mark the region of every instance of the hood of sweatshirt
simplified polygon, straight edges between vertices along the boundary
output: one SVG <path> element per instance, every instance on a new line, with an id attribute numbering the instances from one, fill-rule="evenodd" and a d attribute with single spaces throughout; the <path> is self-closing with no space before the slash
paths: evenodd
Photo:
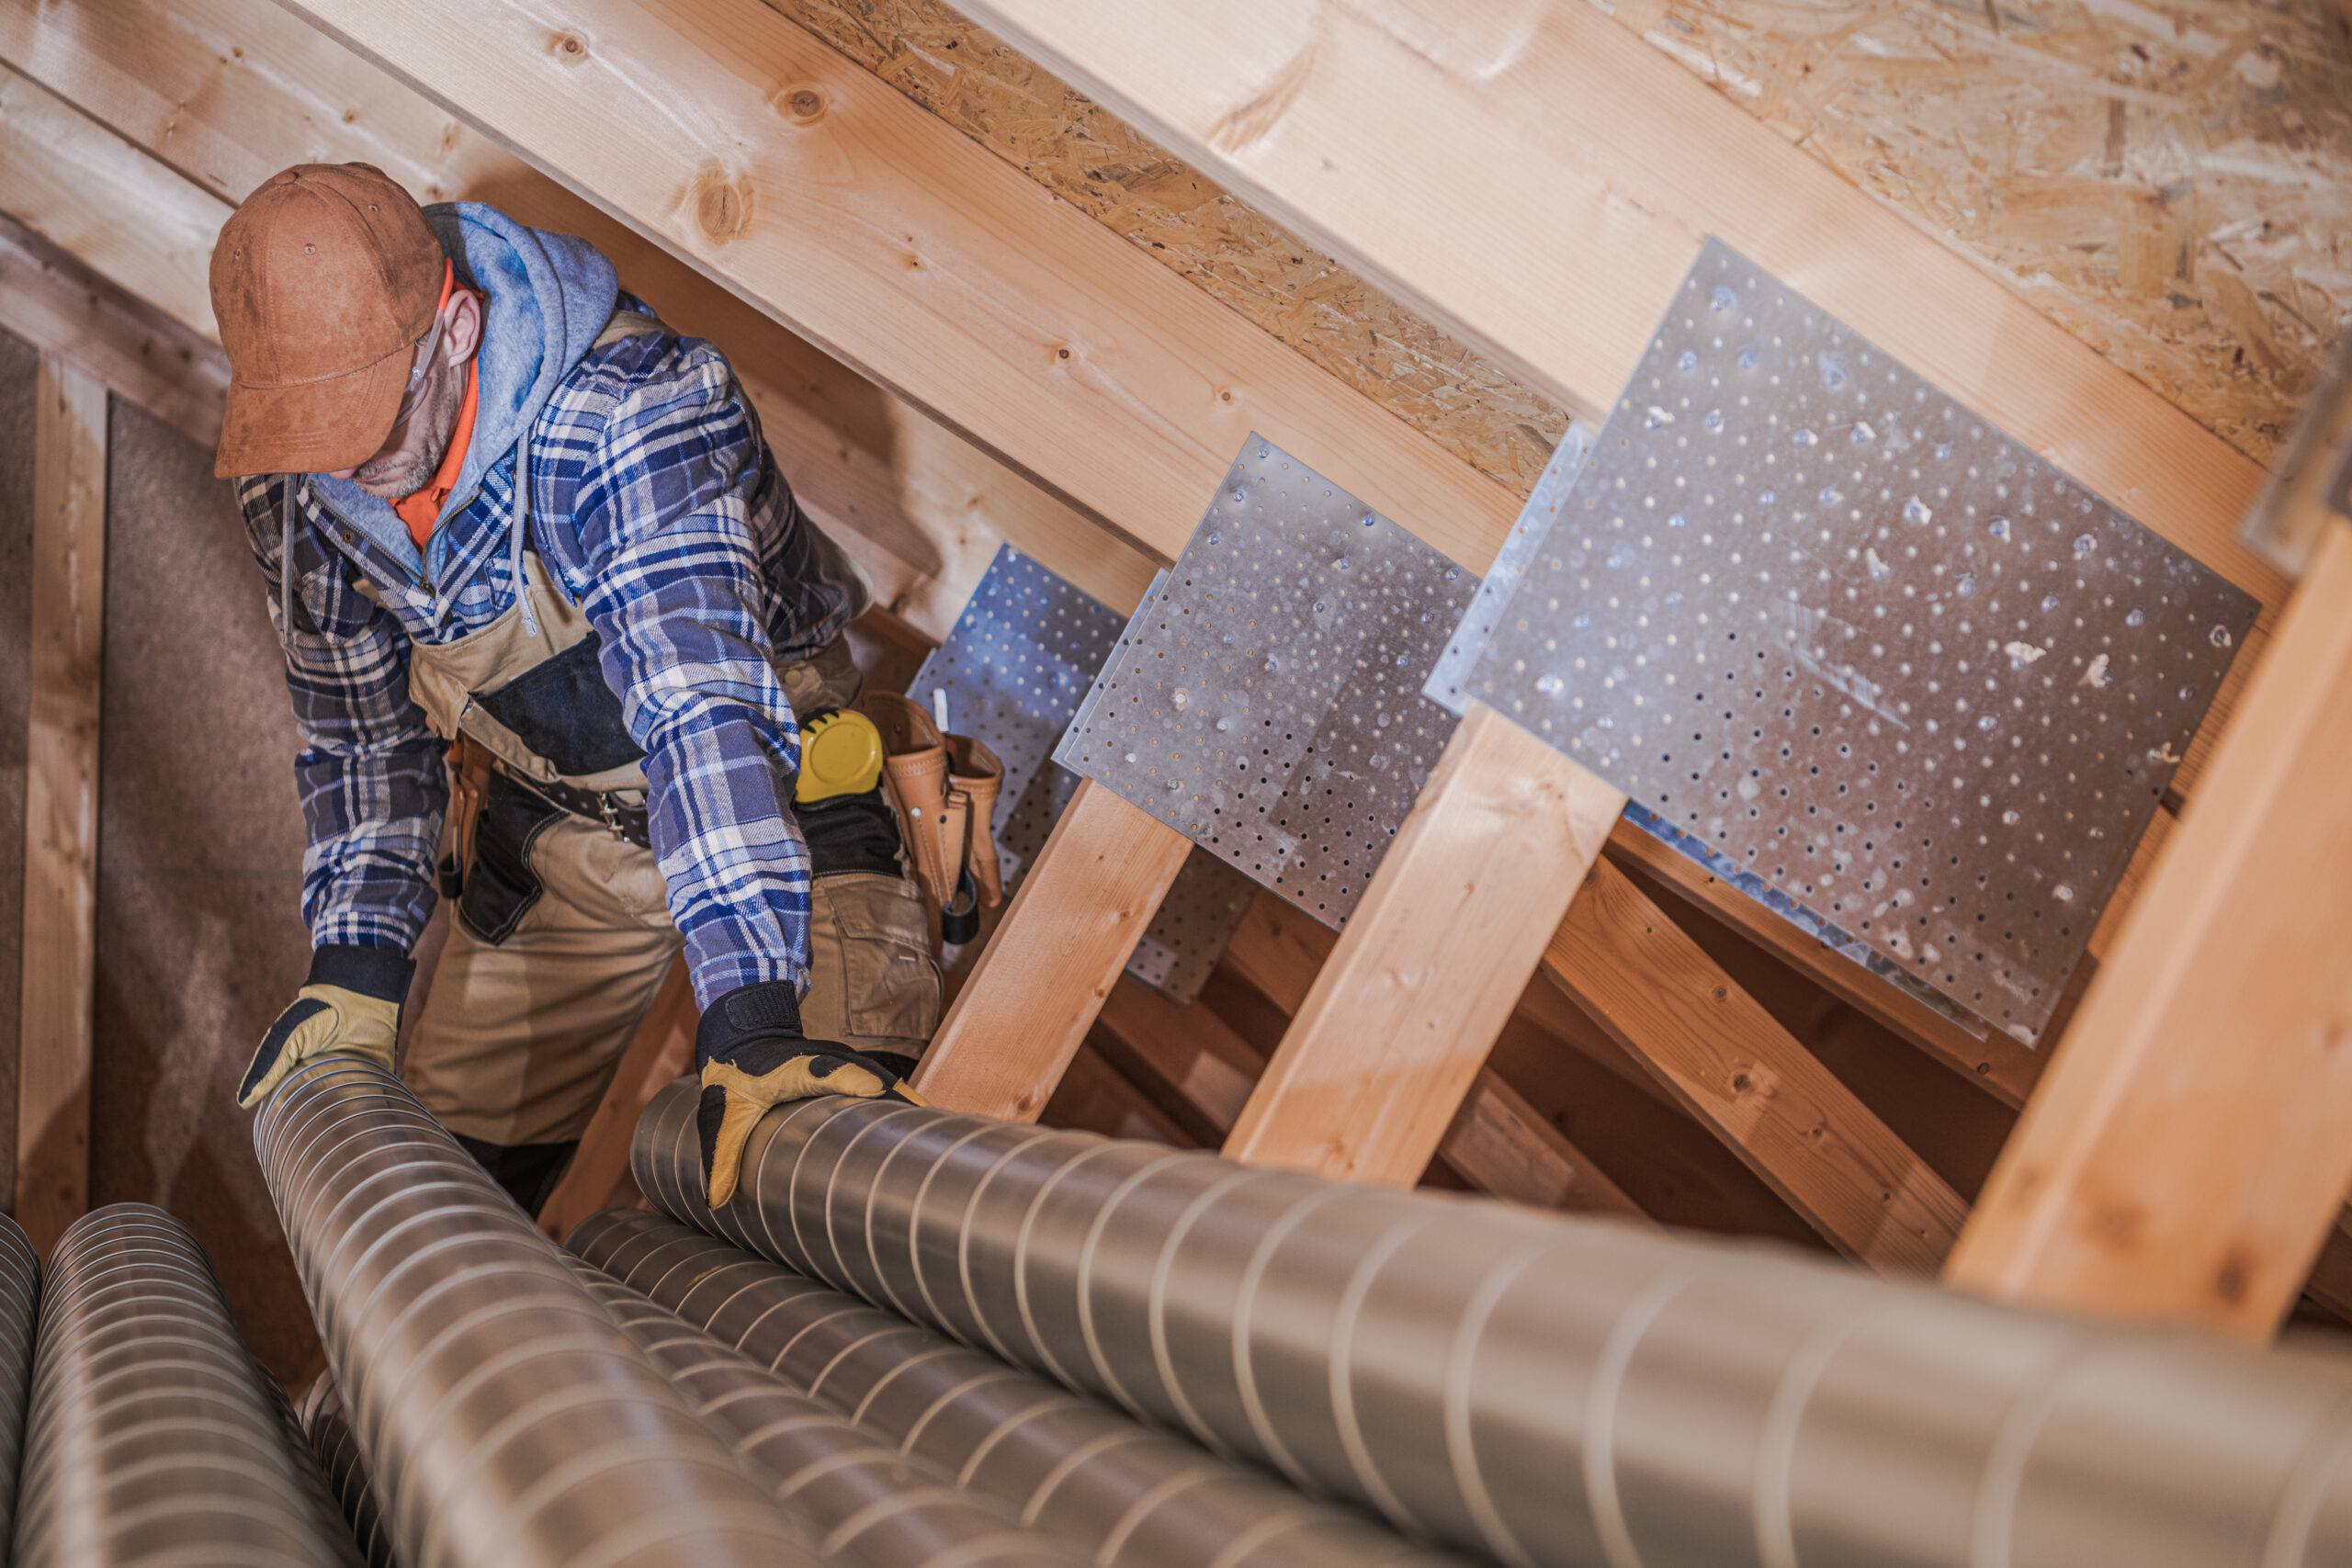
<path id="1" fill-rule="evenodd" d="M 484 334 L 478 356 L 480 381 L 474 431 L 455 488 L 437 522 L 444 523 L 472 502 L 483 478 L 522 441 L 559 385 L 587 353 L 616 306 L 618 281 L 611 263 L 586 240 L 527 228 L 490 206 L 463 202 L 428 207 L 424 214 L 456 264 L 458 280 L 486 295 Z M 311 481 L 334 511 L 365 532 L 376 546 L 436 584 L 449 547 L 447 532 L 437 526 L 422 560 L 406 528 L 389 504 L 348 481 L 316 476 Z M 476 561 L 499 552 L 472 550 Z M 440 584 L 445 599 L 458 585 Z"/>

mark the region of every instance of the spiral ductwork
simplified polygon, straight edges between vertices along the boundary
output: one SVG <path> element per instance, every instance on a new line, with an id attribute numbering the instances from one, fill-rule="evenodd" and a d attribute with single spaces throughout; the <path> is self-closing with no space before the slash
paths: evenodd
<path id="1" fill-rule="evenodd" d="M 44 1285 L 14 1540 L 20 1568 L 153 1565 L 156 1568 L 356 1568 L 359 1560 L 307 1452 L 291 1443 L 283 1403 L 240 1338 L 203 1252 L 179 1221 L 145 1205 L 117 1205 L 85 1215 L 58 1240 Z"/>
<path id="2" fill-rule="evenodd" d="M 1143 1427 L 1125 1416 L 656 1214 L 609 1210 L 581 1224 L 567 1243 L 575 1252 L 820 1400 L 973 1491 L 999 1499 L 1017 1518 L 1071 1545 L 1100 1568 L 1442 1568 L 1460 1560 L 1417 1547 L 1354 1510 L 1308 1497 L 1256 1470 L 1211 1456 L 1186 1439 Z"/>
<path id="3" fill-rule="evenodd" d="M 390 1074 L 353 1056 L 329 1055 L 301 1067 L 274 1093 L 254 1120 L 255 1148 L 398 1555 L 409 1568 L 633 1568 L 814 1567 L 808 1548 L 496 1185 Z"/>
<path id="4" fill-rule="evenodd" d="M 667 1213 L 1316 1489 L 1356 1498 L 1399 1525 L 1525 1568 L 1696 1563 L 2272 1568 L 2352 1561 L 2352 1361 L 2331 1354 L 2246 1350 L 2178 1334 L 2083 1324 L 1881 1279 L 1774 1249 L 1702 1242 L 1475 1201 L 1340 1184 L 1151 1145 L 838 1097 L 802 1102 L 766 1118 L 746 1148 L 741 1192 L 718 1215 L 702 1204 L 691 1084 L 665 1089 L 641 1120 L 634 1158 L 639 1185 Z"/>
<path id="5" fill-rule="evenodd" d="M 807 1531 L 824 1561 L 837 1568 L 1082 1568 L 1082 1560 L 1044 1537 L 1020 1528 L 1009 1512 L 952 1484 L 924 1462 L 909 1459 L 671 1312 L 582 1262 L 577 1266 L 594 1297 L 674 1384 L 707 1425 L 729 1440 L 747 1469 Z"/>
<path id="6" fill-rule="evenodd" d="M 303 1435 L 321 1468 L 324 1481 L 369 1568 L 395 1568 L 396 1558 L 343 1401 L 329 1372 L 316 1378 L 302 1401 L 299 1417 Z"/>
<path id="7" fill-rule="evenodd" d="M 40 1280 L 40 1263 L 25 1233 L 11 1217 L 0 1216 L 0 1543 L 11 1539 L 31 1376 Z"/>

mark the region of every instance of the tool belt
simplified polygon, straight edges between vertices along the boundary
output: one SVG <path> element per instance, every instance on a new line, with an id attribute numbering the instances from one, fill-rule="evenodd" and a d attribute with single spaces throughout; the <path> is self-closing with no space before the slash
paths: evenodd
<path id="1" fill-rule="evenodd" d="M 978 910 L 1002 903 L 1001 877 L 992 834 L 992 819 L 1003 779 L 1003 765 L 987 747 L 968 737 L 943 733 L 919 704 L 904 696 L 870 692 L 856 704 L 881 733 L 887 789 L 926 897 L 940 910 L 943 940 L 953 944 L 969 942 L 978 934 Z"/>
<path id="2" fill-rule="evenodd" d="M 496 770 L 526 792 L 569 813 L 600 823 L 617 838 L 650 851 L 650 809 L 644 802 L 628 803 L 616 792 L 597 792 L 558 782 L 539 782 L 502 766 Z"/>

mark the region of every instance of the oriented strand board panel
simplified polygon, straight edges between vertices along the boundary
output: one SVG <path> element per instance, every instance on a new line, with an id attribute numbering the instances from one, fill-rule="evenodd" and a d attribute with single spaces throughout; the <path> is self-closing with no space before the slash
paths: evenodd
<path id="1" fill-rule="evenodd" d="M 1523 496 L 1567 425 L 1567 412 L 1498 365 L 1438 329 L 1342 262 L 1302 239 L 940 0 L 767 0 L 773 6 L 994 153 L 1442 446 Z"/>
<path id="2" fill-rule="evenodd" d="M 2352 310 L 2352 28 L 2328 0 L 2256 6 L 2228 0 L 2072 0 L 2027 6 L 1855 6 L 1841 0 L 1617 0 L 1615 17 L 1774 130 L 2002 274 L 2043 312 L 2252 457 L 2267 463 Z"/>

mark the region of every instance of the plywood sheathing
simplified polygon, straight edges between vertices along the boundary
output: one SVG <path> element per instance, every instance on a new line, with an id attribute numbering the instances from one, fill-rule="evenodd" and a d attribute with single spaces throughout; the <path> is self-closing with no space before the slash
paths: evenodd
<path id="1" fill-rule="evenodd" d="M 2268 463 L 2352 311 L 2352 21 L 2323 0 L 2064 0 L 2051 5 L 1969 0 L 1858 6 L 1843 0 L 1593 0 L 1597 5 L 1781 134 L 1995 271 L 2044 313 L 2256 460 Z"/>
<path id="2" fill-rule="evenodd" d="M 939 0 L 769 0 L 769 4 L 954 126 L 1474 467 L 1524 496 L 1540 474 L 1567 422 L 1566 412 L 1432 326 L 1329 256 L 1301 241 Z"/>

